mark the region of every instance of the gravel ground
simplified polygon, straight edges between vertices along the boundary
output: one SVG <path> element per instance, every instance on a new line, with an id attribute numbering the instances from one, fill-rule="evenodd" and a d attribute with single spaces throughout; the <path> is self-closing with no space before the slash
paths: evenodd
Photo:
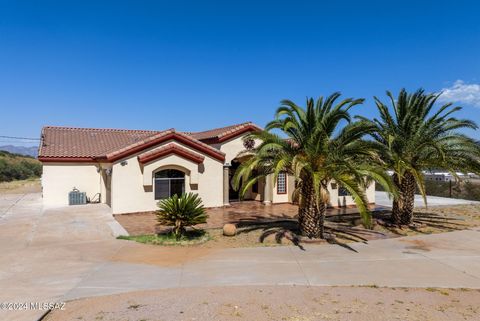
<path id="1" fill-rule="evenodd" d="M 47 321 L 84 320 L 121 320 L 128 321 L 154 320 L 158 321 L 193 320 L 279 320 L 298 321 L 321 320 L 377 321 L 390 320 L 428 321 L 479 320 L 480 310 L 480 290 L 455 289 L 409 288 L 348 287 L 268 286 L 244 286 L 242 287 L 185 288 L 136 292 L 109 296 L 84 299 L 67 302 L 65 311 L 54 311 L 47 316 Z"/>

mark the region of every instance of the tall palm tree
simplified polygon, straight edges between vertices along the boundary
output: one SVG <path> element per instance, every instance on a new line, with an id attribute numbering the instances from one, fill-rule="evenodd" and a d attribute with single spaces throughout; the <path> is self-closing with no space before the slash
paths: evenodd
<path id="1" fill-rule="evenodd" d="M 474 140 L 457 131 L 464 128 L 476 129 L 477 125 L 472 120 L 458 119 L 452 116 L 462 107 L 453 107 L 451 102 L 435 108 L 436 102 L 440 94 L 425 93 L 422 89 L 410 94 L 403 88 L 395 99 L 391 92 L 386 91 L 390 101 L 391 109 L 376 97 L 374 97 L 381 119 L 369 120 L 363 117 L 358 117 L 363 121 L 369 122 L 375 129 L 372 135 L 377 150 L 386 170 L 393 170 L 393 181 L 399 193 L 393 200 L 392 219 L 397 225 L 410 225 L 413 221 L 414 197 L 417 186 L 427 205 L 423 171 L 429 169 L 446 169 L 458 178 L 456 172 L 480 172 L 480 146 L 476 144 Z"/>
<path id="2" fill-rule="evenodd" d="M 253 151 L 253 155 L 238 168 L 233 179 L 234 186 L 241 189 L 241 196 L 260 179 L 272 174 L 275 181 L 281 171 L 295 176 L 296 186 L 294 194 L 299 200 L 298 220 L 301 234 L 310 238 L 324 238 L 324 219 L 329 196 L 327 186 L 333 181 L 347 189 L 354 199 L 366 225 L 370 226 L 370 214 L 368 210 L 365 189 L 370 182 L 369 177 L 376 179 L 389 188 L 389 178 L 381 168 L 372 167 L 369 161 L 374 155 L 369 147 L 370 143 L 360 138 L 371 130 L 371 125 L 364 121 L 351 122 L 349 111 L 353 106 L 363 103 L 363 99 L 346 99 L 336 103 L 341 93 L 334 93 L 325 99 L 321 97 L 315 102 L 313 98 L 307 99 L 305 110 L 289 100 L 283 100 L 277 110 L 275 119 L 267 125 L 264 131 L 253 133 L 248 138 L 260 141 L 259 145 Z M 280 131 L 287 139 L 275 133 Z"/>

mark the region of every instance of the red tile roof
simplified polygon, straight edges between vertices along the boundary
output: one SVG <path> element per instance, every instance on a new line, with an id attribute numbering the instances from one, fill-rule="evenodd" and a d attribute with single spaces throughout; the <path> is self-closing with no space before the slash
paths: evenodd
<path id="1" fill-rule="evenodd" d="M 193 132 L 188 134 L 197 139 L 210 143 L 215 143 L 222 142 L 241 134 L 250 131 L 259 131 L 263 129 L 256 125 L 251 122 L 245 122 L 245 123 L 228 126 L 209 130 L 200 132 Z"/>
<path id="2" fill-rule="evenodd" d="M 205 157 L 201 155 L 195 153 L 174 143 L 170 143 L 144 153 L 138 156 L 139 162 L 143 164 L 147 163 L 151 161 L 167 155 L 174 154 L 190 160 L 198 164 L 203 163 Z"/>
<path id="3" fill-rule="evenodd" d="M 136 130 L 102 129 L 84 128 L 62 127 L 47 126 L 42 129 L 42 138 L 39 150 L 39 159 L 44 158 L 82 158 L 91 159 L 100 157 L 129 145 L 139 142 L 160 132 L 156 131 Z"/>
<path id="4" fill-rule="evenodd" d="M 177 141 L 202 152 L 219 160 L 224 161 L 225 157 L 225 154 L 219 150 L 212 147 L 184 133 L 176 132 L 174 128 L 164 131 L 146 138 L 143 141 L 137 142 L 108 154 L 104 157 L 109 161 L 115 161 L 119 159 L 132 154 L 138 152 L 166 141 L 173 140 Z"/>
<path id="5" fill-rule="evenodd" d="M 93 161 L 100 160 L 110 162 L 143 150 L 168 140 L 175 140 L 215 158 L 224 161 L 225 154 L 207 144 L 221 142 L 249 131 L 262 130 L 257 126 L 250 122 L 196 133 L 184 133 L 178 132 L 173 129 L 162 131 L 82 128 L 46 126 L 42 130 L 42 138 L 39 150 L 39 161 Z"/>

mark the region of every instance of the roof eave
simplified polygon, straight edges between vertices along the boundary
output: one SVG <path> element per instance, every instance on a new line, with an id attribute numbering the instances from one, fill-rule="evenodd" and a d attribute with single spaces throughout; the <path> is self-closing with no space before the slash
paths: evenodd
<path id="1" fill-rule="evenodd" d="M 159 137 L 145 144 L 139 145 L 120 153 L 112 155 L 106 155 L 106 159 L 110 162 L 114 162 L 121 159 L 132 155 L 146 149 L 154 146 L 163 142 L 170 140 L 174 140 L 184 144 L 220 161 L 225 161 L 225 155 L 223 152 L 212 150 L 211 147 L 202 146 L 201 142 L 187 136 L 181 135 L 175 132 Z"/>
<path id="2" fill-rule="evenodd" d="M 89 162 L 89 163 L 93 162 L 97 162 L 97 158 L 93 157 L 54 157 L 38 156 L 38 160 L 43 163 L 54 162 Z"/>
<path id="3" fill-rule="evenodd" d="M 139 155 L 137 158 L 141 164 L 146 164 L 157 159 L 174 154 L 181 157 L 191 161 L 197 164 L 202 164 L 205 158 L 200 155 L 196 155 L 182 148 L 173 146 L 157 152 L 155 152 L 145 156 Z"/>
<path id="4" fill-rule="evenodd" d="M 250 124 L 239 129 L 223 135 L 202 139 L 200 140 L 203 142 L 209 144 L 213 144 L 222 143 L 231 139 L 235 138 L 248 132 L 258 132 L 262 130 L 263 129 L 253 124 Z"/>

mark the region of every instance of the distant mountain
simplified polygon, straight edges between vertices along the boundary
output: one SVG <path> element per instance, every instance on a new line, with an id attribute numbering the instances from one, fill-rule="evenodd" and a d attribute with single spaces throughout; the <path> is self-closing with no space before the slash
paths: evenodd
<path id="1" fill-rule="evenodd" d="M 38 154 L 38 147 L 36 146 L 24 147 L 26 146 L 3 145 L 5 146 L 0 146 L 0 151 L 6 151 L 11 153 L 16 154 L 24 155 L 34 157 L 36 158 Z"/>

